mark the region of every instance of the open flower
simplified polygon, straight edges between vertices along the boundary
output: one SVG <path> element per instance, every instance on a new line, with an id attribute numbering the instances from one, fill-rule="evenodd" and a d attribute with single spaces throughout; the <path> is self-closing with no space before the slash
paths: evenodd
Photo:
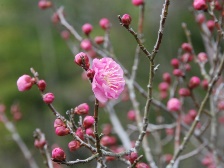
<path id="1" fill-rule="evenodd" d="M 118 64 L 110 58 L 105 58 L 99 59 L 95 58 L 93 61 L 92 68 L 93 69 L 95 73 L 92 84 L 92 89 L 94 93 L 96 98 L 101 102 L 104 103 L 109 99 L 117 99 L 123 90 L 124 90 L 125 82 L 123 75 L 123 71 L 119 64 Z"/>

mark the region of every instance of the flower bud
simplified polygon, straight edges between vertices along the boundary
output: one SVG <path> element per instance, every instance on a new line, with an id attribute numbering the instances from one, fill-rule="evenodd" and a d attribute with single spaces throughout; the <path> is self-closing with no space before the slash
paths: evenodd
<path id="1" fill-rule="evenodd" d="M 166 163 L 170 163 L 170 161 L 171 161 L 173 157 L 172 154 L 164 154 L 163 157 L 164 162 Z"/>
<path id="2" fill-rule="evenodd" d="M 139 6 L 144 4 L 144 0 L 132 0 L 132 4 L 136 6 Z"/>
<path id="3" fill-rule="evenodd" d="M 43 95 L 43 101 L 47 104 L 51 104 L 54 100 L 55 98 L 53 93 L 47 93 Z"/>
<path id="4" fill-rule="evenodd" d="M 205 17 L 203 13 L 199 13 L 196 17 L 196 21 L 200 24 L 201 24 L 205 21 Z"/>
<path id="5" fill-rule="evenodd" d="M 203 63 L 207 62 L 208 58 L 206 53 L 205 52 L 201 52 L 198 54 L 198 58 L 199 62 Z"/>
<path id="6" fill-rule="evenodd" d="M 192 109 L 188 111 L 188 115 L 192 118 L 193 121 L 197 115 L 197 111 L 194 109 Z"/>
<path id="7" fill-rule="evenodd" d="M 59 16 L 57 12 L 56 12 L 52 15 L 51 20 L 54 24 L 57 24 L 60 20 Z"/>
<path id="8" fill-rule="evenodd" d="M 194 9 L 197 10 L 206 10 L 207 9 L 207 5 L 205 0 L 194 0 L 193 5 Z"/>
<path id="9" fill-rule="evenodd" d="M 37 83 L 37 85 L 39 89 L 39 90 L 44 91 L 46 87 L 46 83 L 45 80 L 39 80 Z"/>
<path id="10" fill-rule="evenodd" d="M 191 69 L 191 65 L 189 64 L 185 64 L 184 67 L 186 71 L 190 71 Z"/>
<path id="11" fill-rule="evenodd" d="M 89 113 L 89 105 L 87 103 L 83 103 L 78 106 L 76 108 L 75 106 L 74 113 L 80 115 L 85 115 Z"/>
<path id="12" fill-rule="evenodd" d="M 176 112 L 180 110 L 182 105 L 179 99 L 175 98 L 171 98 L 167 103 L 167 109 L 172 112 Z"/>
<path id="13" fill-rule="evenodd" d="M 178 95 L 185 97 L 190 96 L 190 94 L 191 94 L 189 89 L 187 88 L 180 88 L 178 93 L 180 94 Z"/>
<path id="14" fill-rule="evenodd" d="M 68 135 L 70 131 L 69 130 L 69 129 L 63 126 L 58 126 L 60 127 L 56 127 L 55 130 L 55 134 L 59 136 L 63 136 Z"/>
<path id="15" fill-rule="evenodd" d="M 168 95 L 167 91 L 160 91 L 159 94 L 160 99 L 165 99 L 169 96 Z"/>
<path id="16" fill-rule="evenodd" d="M 104 146 L 110 146 L 115 144 L 116 142 L 116 138 L 112 136 L 103 136 L 100 141 L 100 144 Z"/>
<path id="17" fill-rule="evenodd" d="M 54 124 L 54 128 L 60 127 L 61 126 L 66 127 L 65 123 L 60 119 L 58 117 L 56 120 L 55 118 Z"/>
<path id="18" fill-rule="evenodd" d="M 174 66 L 172 67 L 176 69 L 179 68 L 179 60 L 177 58 L 173 58 L 171 61 L 171 65 Z"/>
<path id="19" fill-rule="evenodd" d="M 181 61 L 185 63 L 188 63 L 192 61 L 193 59 L 193 55 L 189 53 L 184 53 L 181 58 Z"/>
<path id="20" fill-rule="evenodd" d="M 38 148 L 43 148 L 46 143 L 46 141 L 47 140 L 43 139 L 38 140 L 40 139 L 35 139 L 34 144 L 35 147 Z"/>
<path id="21" fill-rule="evenodd" d="M 138 154 L 135 152 L 131 152 L 128 156 L 128 160 L 129 160 L 132 165 L 137 158 L 138 158 Z"/>
<path id="22" fill-rule="evenodd" d="M 212 20 L 208 20 L 206 24 L 209 30 L 212 32 L 215 27 L 215 22 Z"/>
<path id="23" fill-rule="evenodd" d="M 90 64 L 89 63 L 89 59 L 87 55 L 88 54 L 83 53 L 85 52 L 82 52 L 78 53 L 75 57 L 74 62 L 78 65 L 84 67 L 86 70 L 89 69 Z"/>
<path id="24" fill-rule="evenodd" d="M 94 132 L 95 131 L 91 128 L 87 128 L 85 131 L 87 135 L 94 137 L 95 137 Z"/>
<path id="25" fill-rule="evenodd" d="M 198 76 L 195 76 L 191 77 L 191 78 L 188 85 L 190 89 L 191 88 L 192 89 L 198 86 L 199 84 L 200 86 L 200 78 L 196 77 Z"/>
<path id="26" fill-rule="evenodd" d="M 145 164 L 147 163 L 140 162 L 138 163 L 137 163 L 135 168 L 150 168 L 149 165 Z"/>
<path id="27" fill-rule="evenodd" d="M 84 135 L 81 127 L 79 127 L 78 129 L 77 127 L 76 134 L 79 138 L 83 140 L 84 139 Z"/>
<path id="28" fill-rule="evenodd" d="M 104 124 L 103 127 L 102 133 L 105 135 L 109 135 L 110 134 L 112 130 L 112 126 L 109 124 Z"/>
<path id="29" fill-rule="evenodd" d="M 102 44 L 104 41 L 104 37 L 102 36 L 96 36 L 94 39 L 95 43 L 98 44 Z"/>
<path id="30" fill-rule="evenodd" d="M 167 91 L 169 88 L 169 84 L 166 82 L 161 82 L 158 87 L 160 91 Z"/>
<path id="31" fill-rule="evenodd" d="M 202 85 L 203 89 L 207 90 L 208 88 L 208 81 L 209 80 L 205 79 L 201 82 L 201 87 Z"/>
<path id="32" fill-rule="evenodd" d="M 87 76 L 89 79 L 93 79 L 95 72 L 93 69 L 88 69 L 87 72 Z"/>
<path id="33" fill-rule="evenodd" d="M 86 129 L 93 126 L 93 125 L 95 121 L 94 117 L 92 116 L 86 116 L 83 120 L 83 125 L 85 129 Z"/>
<path id="34" fill-rule="evenodd" d="M 167 72 L 166 71 L 163 75 L 163 79 L 165 83 L 166 81 L 169 85 L 171 82 L 171 77 L 169 73 Z"/>
<path id="35" fill-rule="evenodd" d="M 61 161 L 65 161 L 66 157 L 65 153 L 64 153 L 63 149 L 62 149 L 58 147 L 56 149 L 55 147 L 52 151 L 52 156 L 53 160 L 61 162 Z"/>
<path id="36" fill-rule="evenodd" d="M 47 0 L 40 0 L 38 3 L 38 7 L 41 9 L 46 9 L 52 6 L 52 2 Z"/>
<path id="37" fill-rule="evenodd" d="M 121 17 L 121 21 L 124 26 L 129 26 L 131 23 L 132 19 L 130 15 L 129 14 L 125 14 Z"/>
<path id="38" fill-rule="evenodd" d="M 64 40 L 68 40 L 70 36 L 70 32 L 67 30 L 63 30 L 63 32 L 62 30 L 60 34 L 61 36 Z"/>
<path id="39" fill-rule="evenodd" d="M 91 24 L 87 23 L 82 26 L 82 30 L 84 34 L 88 35 L 92 32 L 93 28 Z"/>
<path id="40" fill-rule="evenodd" d="M 192 46 L 188 43 L 183 43 L 181 46 L 182 50 L 186 51 L 187 52 L 192 52 Z"/>
<path id="41" fill-rule="evenodd" d="M 83 41 L 82 39 L 80 46 L 83 50 L 87 51 L 92 49 L 92 45 L 90 40 L 88 39 L 84 39 Z"/>
<path id="42" fill-rule="evenodd" d="M 30 87 L 32 87 L 34 82 L 32 78 L 28 75 L 24 74 L 26 75 L 24 75 L 18 78 L 20 79 L 17 80 L 17 84 L 18 90 L 22 92 L 23 91 L 27 91 L 28 90 L 32 88 Z"/>
<path id="43" fill-rule="evenodd" d="M 127 118 L 132 121 L 135 121 L 136 119 L 136 115 L 134 110 L 129 110 L 127 114 Z"/>
<path id="44" fill-rule="evenodd" d="M 80 148 L 80 142 L 76 140 L 74 140 L 68 143 L 68 147 L 71 152 L 76 150 Z"/>
<path id="45" fill-rule="evenodd" d="M 107 18 L 102 18 L 99 22 L 99 26 L 100 24 L 101 28 L 105 30 L 110 28 L 110 22 Z"/>
<path id="46" fill-rule="evenodd" d="M 173 71 L 173 75 L 177 77 L 181 77 L 185 75 L 184 74 L 182 70 L 178 69 L 174 69 Z"/>

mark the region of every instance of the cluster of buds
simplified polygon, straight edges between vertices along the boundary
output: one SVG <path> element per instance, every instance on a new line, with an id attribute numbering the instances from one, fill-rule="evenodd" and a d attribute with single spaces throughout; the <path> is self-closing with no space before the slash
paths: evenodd
<path id="1" fill-rule="evenodd" d="M 61 119 L 57 118 L 56 120 L 55 118 L 54 125 L 56 135 L 60 136 L 64 136 L 68 134 L 69 134 L 70 131 L 69 130 L 66 125 Z"/>

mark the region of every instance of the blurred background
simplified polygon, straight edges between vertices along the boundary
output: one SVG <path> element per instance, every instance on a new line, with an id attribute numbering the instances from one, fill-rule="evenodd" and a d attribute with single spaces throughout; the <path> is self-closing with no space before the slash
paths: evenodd
<path id="1" fill-rule="evenodd" d="M 79 104 L 85 102 L 89 104 L 93 111 L 93 104 L 91 88 L 89 82 L 83 80 L 81 76 L 82 69 L 73 63 L 74 56 L 64 41 L 61 37 L 60 32 L 64 30 L 62 26 L 52 23 L 51 18 L 53 14 L 53 9 L 44 10 L 38 9 L 38 1 L 22 0 L 18 1 L 10 0 L 1 0 L 0 5 L 0 103 L 5 104 L 7 108 L 6 113 L 11 120 L 10 106 L 15 103 L 19 103 L 22 114 L 21 120 L 15 123 L 22 138 L 29 148 L 40 167 L 44 167 L 41 156 L 37 149 L 33 145 L 33 132 L 36 128 L 40 128 L 46 135 L 49 145 L 57 144 L 65 149 L 66 153 L 69 153 L 67 147 L 67 143 L 71 140 L 70 137 L 59 137 L 55 135 L 53 125 L 54 117 L 50 111 L 42 101 L 37 88 L 33 87 L 30 91 L 20 93 L 17 89 L 16 82 L 19 77 L 24 74 L 30 74 L 30 68 L 32 67 L 39 72 L 40 78 L 45 79 L 47 83 L 47 91 L 54 93 L 56 98 L 54 104 L 57 109 L 63 114 L 69 109 L 73 108 Z M 97 0 L 70 0 L 58 1 L 54 0 L 55 7 L 64 6 L 65 16 L 69 22 L 82 36 L 81 26 L 85 23 L 91 23 L 94 28 L 91 38 L 100 35 L 104 35 L 104 31 L 98 25 L 99 20 L 104 17 L 108 18 L 112 22 L 111 37 L 111 42 L 114 48 L 114 51 L 121 63 L 130 71 L 132 65 L 136 43 L 134 39 L 119 23 L 117 16 L 127 13 L 132 16 L 132 27 L 137 31 L 138 13 L 138 8 L 132 5 L 130 0 Z M 188 11 L 191 4 L 191 0 L 184 1 L 172 0 L 164 32 L 164 38 L 156 59 L 156 64 L 160 64 L 159 70 L 157 71 L 155 79 L 155 98 L 157 91 L 157 85 L 161 80 L 161 74 L 167 71 L 171 72 L 172 68 L 169 66 L 170 58 L 176 57 L 178 49 L 186 39 L 185 35 L 181 26 L 181 22 L 186 22 L 192 33 L 192 38 L 197 52 L 202 46 L 197 27 L 192 12 Z M 12 140 L 11 136 L 2 123 L 0 123 L 0 157 L 1 167 L 5 167 L 20 168 L 29 167 L 17 145 Z M 157 35 L 163 0 L 146 0 L 144 31 L 145 46 L 152 51 Z M 141 53 L 140 62 L 140 67 L 137 74 L 137 80 L 145 89 L 148 78 L 148 64 L 145 56 Z M 127 124 L 126 115 L 130 107 L 130 103 L 126 102 L 119 106 L 118 116 L 122 119 L 122 124 Z M 103 124 L 109 121 L 107 114 L 100 114 L 100 123 Z M 78 157 L 81 159 L 86 157 L 85 153 L 81 150 Z M 143 110 L 145 100 L 140 98 L 140 106 Z M 68 154 L 68 159 L 76 158 L 77 154 L 71 156 Z M 150 121 L 155 120 L 152 114 Z M 86 165 L 80 165 L 76 167 L 86 167 Z M 201 164 L 197 161 L 191 164 Z M 190 162 L 187 167 L 191 167 Z"/>

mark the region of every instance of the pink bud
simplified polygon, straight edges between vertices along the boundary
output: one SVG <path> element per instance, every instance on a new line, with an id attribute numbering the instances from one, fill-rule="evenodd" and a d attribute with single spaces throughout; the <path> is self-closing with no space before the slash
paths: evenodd
<path id="1" fill-rule="evenodd" d="M 128 160 L 129 160 L 132 165 L 137 158 L 138 158 L 138 154 L 135 152 L 131 152 L 128 156 Z"/>
<path id="2" fill-rule="evenodd" d="M 82 39 L 80 46 L 83 50 L 87 51 L 91 49 L 92 49 L 92 45 L 90 40 L 86 39 L 84 39 L 83 41 Z"/>
<path id="3" fill-rule="evenodd" d="M 87 51 L 87 55 L 91 58 L 93 59 L 97 57 L 97 54 L 95 50 L 93 49 L 91 49 Z"/>
<path id="4" fill-rule="evenodd" d="M 75 114 L 81 115 L 85 115 L 89 113 L 89 105 L 87 103 L 83 103 L 78 106 L 76 107 L 75 108 L 74 110 Z"/>
<path id="5" fill-rule="evenodd" d="M 99 22 L 99 26 L 100 24 L 101 28 L 105 30 L 110 28 L 110 22 L 107 18 L 102 18 Z"/>
<path id="6" fill-rule="evenodd" d="M 64 153 L 63 149 L 62 149 L 58 147 L 56 149 L 55 147 L 52 151 L 52 156 L 53 160 L 61 162 L 61 161 L 65 161 L 66 157 L 65 153 Z"/>
<path id="7" fill-rule="evenodd" d="M 136 6 L 139 6 L 144 4 L 144 0 L 132 0 L 132 4 Z"/>
<path id="8" fill-rule="evenodd" d="M 193 5 L 194 9 L 199 10 L 206 10 L 207 9 L 207 5 L 205 0 L 194 0 Z"/>
<path id="9" fill-rule="evenodd" d="M 199 62 L 203 63 L 207 62 L 208 58 L 206 53 L 205 52 L 201 52 L 198 54 L 198 58 Z"/>
<path id="10" fill-rule="evenodd" d="M 78 53 L 75 57 L 74 62 L 78 65 L 84 67 L 86 70 L 89 69 L 90 64 L 89 63 L 89 59 L 87 55 L 88 54 L 83 53 L 85 52 L 82 52 Z"/>
<path id="11" fill-rule="evenodd" d="M 68 143 L 68 147 L 71 152 L 76 150 L 80 148 L 80 142 L 76 140 L 74 140 Z"/>
<path id="12" fill-rule="evenodd" d="M 222 100 L 218 102 L 218 106 L 217 104 L 219 110 L 224 110 L 224 100 Z"/>
<path id="13" fill-rule="evenodd" d="M 51 19 L 54 24 L 57 24 L 60 20 L 59 16 L 57 12 L 56 12 L 52 15 Z"/>
<path id="14" fill-rule="evenodd" d="M 178 77 L 182 77 L 184 74 L 182 70 L 178 69 L 174 69 L 173 71 L 173 75 Z"/>
<path id="15" fill-rule="evenodd" d="M 38 3 L 38 7 L 41 9 L 46 9 L 52 6 L 52 5 L 51 1 L 45 0 L 40 0 Z"/>
<path id="16" fill-rule="evenodd" d="M 190 64 L 185 64 L 184 67 L 186 71 L 190 71 L 191 69 L 191 68 Z"/>
<path id="17" fill-rule="evenodd" d="M 169 84 L 166 82 L 161 82 L 158 87 L 159 87 L 159 90 L 162 91 L 167 91 L 169 88 Z"/>
<path id="18" fill-rule="evenodd" d="M 30 87 L 32 87 L 34 82 L 33 81 L 33 80 L 30 76 L 25 74 L 26 75 L 24 75 L 18 78 L 20 79 L 17 80 L 17 84 L 18 90 L 22 92 L 22 91 L 26 91 L 30 89 L 32 88 Z"/>
<path id="19" fill-rule="evenodd" d="M 79 138 L 83 140 L 84 139 L 84 135 L 81 127 L 79 127 L 78 129 L 77 127 L 76 134 Z"/>
<path id="20" fill-rule="evenodd" d="M 112 130 L 112 126 L 109 124 L 104 124 L 103 126 L 103 130 L 102 131 L 104 135 L 109 135 L 110 134 Z"/>
<path id="21" fill-rule="evenodd" d="M 169 84 L 171 83 L 171 77 L 169 73 L 167 72 L 166 71 L 163 75 L 163 80 Z"/>
<path id="22" fill-rule="evenodd" d="M 93 79 L 94 75 L 95 75 L 95 71 L 92 69 L 88 69 L 87 72 L 87 76 L 89 79 Z"/>
<path id="23" fill-rule="evenodd" d="M 54 128 L 61 127 L 61 126 L 66 127 L 65 123 L 60 119 L 58 117 L 56 120 L 55 118 L 54 124 Z"/>
<path id="24" fill-rule="evenodd" d="M 87 128 L 85 131 L 87 135 L 94 137 L 95 137 L 94 132 L 95 131 L 91 128 Z"/>
<path id="25" fill-rule="evenodd" d="M 192 118 L 193 121 L 197 115 L 197 111 L 194 109 L 192 109 L 188 111 L 188 115 Z"/>
<path id="26" fill-rule="evenodd" d="M 200 24 L 201 24 L 205 21 L 205 17 L 203 13 L 199 13 L 196 17 L 196 21 Z"/>
<path id="27" fill-rule="evenodd" d="M 172 112 L 175 112 L 180 110 L 182 105 L 179 99 L 175 98 L 171 98 L 167 103 L 167 109 Z"/>
<path id="28" fill-rule="evenodd" d="M 53 93 L 47 93 L 43 95 L 43 101 L 47 104 L 51 104 L 54 100 L 55 98 Z"/>
<path id="29" fill-rule="evenodd" d="M 121 17 L 121 21 L 124 26 L 129 26 L 132 20 L 131 16 L 129 14 L 125 14 Z"/>
<path id="30" fill-rule="evenodd" d="M 215 3 L 215 9 L 218 10 L 222 10 L 222 7 L 218 0 L 216 0 Z"/>
<path id="31" fill-rule="evenodd" d="M 190 117 L 187 113 L 186 115 L 183 115 L 182 118 L 184 123 L 188 125 L 191 123 L 192 123 L 193 119 L 191 117 L 191 115 Z"/>
<path id="32" fill-rule="evenodd" d="M 202 85 L 203 89 L 207 90 L 208 88 L 208 81 L 209 80 L 205 79 L 201 82 L 201 87 Z"/>
<path id="33" fill-rule="evenodd" d="M 100 44 L 102 44 L 104 41 L 104 37 L 102 36 L 96 36 L 94 39 L 95 43 Z"/>
<path id="34" fill-rule="evenodd" d="M 187 88 L 180 88 L 178 93 L 180 94 L 178 95 L 185 97 L 190 96 L 190 94 L 191 94 L 189 89 Z"/>
<path id="35" fill-rule="evenodd" d="M 134 110 L 129 110 L 127 114 L 127 118 L 132 121 L 135 121 L 136 119 L 136 115 Z"/>
<path id="36" fill-rule="evenodd" d="M 145 163 L 141 162 L 140 162 L 138 163 L 137 163 L 135 168 L 150 168 L 150 166 Z"/>
<path id="37" fill-rule="evenodd" d="M 38 140 L 40 139 L 35 139 L 34 144 L 35 147 L 38 148 L 43 148 L 46 143 L 46 141 L 47 140 L 43 139 Z"/>
<path id="38" fill-rule="evenodd" d="M 93 29 L 92 25 L 88 23 L 87 23 L 82 26 L 82 30 L 84 34 L 89 35 Z"/>
<path id="39" fill-rule="evenodd" d="M 182 50 L 186 51 L 187 52 L 192 52 L 192 46 L 188 43 L 183 43 L 181 46 Z"/>
<path id="40" fill-rule="evenodd" d="M 100 141 L 101 145 L 106 146 L 110 146 L 115 144 L 116 142 L 116 138 L 112 136 L 103 136 Z"/>
<path id="41" fill-rule="evenodd" d="M 212 20 L 208 20 L 206 24 L 209 30 L 212 31 L 213 31 L 213 30 L 215 27 L 215 22 Z"/>
<path id="42" fill-rule="evenodd" d="M 37 85 L 39 89 L 39 90 L 44 91 L 46 87 L 46 83 L 45 80 L 39 80 L 37 83 Z"/>
<path id="43" fill-rule="evenodd" d="M 93 126 L 93 125 L 95 121 L 94 117 L 92 116 L 86 116 L 83 120 L 83 125 L 85 129 L 86 129 Z"/>
<path id="44" fill-rule="evenodd" d="M 179 68 L 179 60 L 177 58 L 173 58 L 171 61 L 171 65 L 174 66 L 172 67 L 176 69 Z"/>
<path id="45" fill-rule="evenodd" d="M 181 58 L 181 61 L 186 63 L 187 61 L 187 63 L 192 61 L 193 59 L 193 55 L 189 53 L 184 53 Z"/>
<path id="46" fill-rule="evenodd" d="M 63 126 L 58 126 L 60 127 L 56 127 L 55 130 L 55 134 L 59 136 L 63 136 L 68 135 L 70 131 L 69 130 L 69 129 Z"/>
<path id="47" fill-rule="evenodd" d="M 188 85 L 190 89 L 191 88 L 192 89 L 198 86 L 199 84 L 200 86 L 200 78 L 196 77 L 198 76 L 195 76 L 191 77 L 191 78 Z"/>
<path id="48" fill-rule="evenodd" d="M 167 91 L 161 91 L 159 92 L 159 96 L 162 100 L 163 99 L 167 98 L 168 94 Z"/>
<path id="49" fill-rule="evenodd" d="M 70 36 L 70 32 L 68 30 L 64 30 L 61 32 L 61 36 L 64 40 L 68 40 Z"/>

